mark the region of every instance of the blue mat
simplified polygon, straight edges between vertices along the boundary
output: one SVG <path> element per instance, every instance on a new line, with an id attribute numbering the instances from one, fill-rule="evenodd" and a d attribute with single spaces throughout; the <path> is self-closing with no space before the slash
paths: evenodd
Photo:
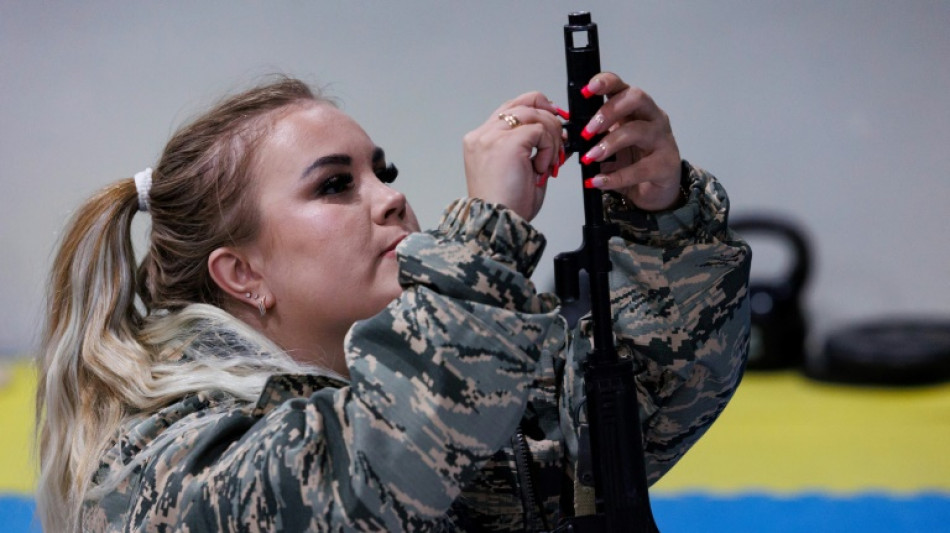
<path id="1" fill-rule="evenodd" d="M 41 531 L 38 522 L 34 523 L 34 516 L 35 505 L 32 498 L 21 496 L 0 495 L 0 530 L 10 533 L 32 533 Z"/>
<path id="2" fill-rule="evenodd" d="M 669 497 L 655 496 L 651 499 L 656 520 L 661 533 L 794 533 L 855 532 L 924 533 L 950 531 L 950 494 L 926 494 L 907 498 L 883 495 L 865 495 L 853 497 L 831 497 L 815 494 L 787 498 L 763 495 L 728 497 L 693 495 Z M 41 531 L 33 518 L 35 506 L 31 498 L 12 496 L 0 496 L 0 530 L 11 533 L 33 533 Z"/>
<path id="3" fill-rule="evenodd" d="M 673 497 L 652 496 L 651 501 L 658 527 L 662 533 L 692 533 L 697 532 L 720 533 L 821 533 L 860 532 L 865 533 L 888 532 L 926 533 L 950 531 L 950 494 L 926 494 L 904 497 L 880 494 L 840 497 L 815 494 L 790 497 L 758 495 L 727 497 L 703 495 L 680 495 Z"/>

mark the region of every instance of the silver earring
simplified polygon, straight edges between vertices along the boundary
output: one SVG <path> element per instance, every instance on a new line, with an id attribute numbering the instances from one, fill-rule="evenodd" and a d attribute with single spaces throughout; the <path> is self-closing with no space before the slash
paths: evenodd
<path id="1" fill-rule="evenodd" d="M 266 312 L 265 301 L 266 303 L 266 296 L 262 296 L 258 301 L 258 308 L 261 317 L 265 316 Z"/>

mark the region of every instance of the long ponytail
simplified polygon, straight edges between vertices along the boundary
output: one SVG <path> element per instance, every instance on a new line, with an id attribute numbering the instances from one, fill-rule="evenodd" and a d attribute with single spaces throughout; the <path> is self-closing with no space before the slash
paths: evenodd
<path id="1" fill-rule="evenodd" d="M 37 397 L 37 424 L 41 470 L 38 485 L 38 509 L 48 531 L 69 531 L 76 522 L 81 497 L 97 465 L 97 458 L 87 452 L 101 443 L 104 430 L 111 433 L 131 407 L 125 400 L 138 395 L 122 394 L 119 390 L 131 388 L 143 389 L 142 378 L 148 375 L 149 355 L 136 340 L 136 333 L 143 320 L 135 306 L 135 258 L 130 235 L 132 219 L 138 208 L 136 188 L 133 179 L 125 179 L 103 189 L 80 208 L 69 225 L 54 263 L 47 291 L 48 321 L 44 330 Z"/>

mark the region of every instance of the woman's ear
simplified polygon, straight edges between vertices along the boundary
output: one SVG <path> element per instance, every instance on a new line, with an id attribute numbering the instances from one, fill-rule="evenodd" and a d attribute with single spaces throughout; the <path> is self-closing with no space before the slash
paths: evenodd
<path id="1" fill-rule="evenodd" d="M 208 258 L 208 267 L 211 277 L 218 287 L 237 301 L 246 303 L 256 310 L 261 299 L 272 302 L 273 300 L 267 292 L 263 278 L 260 273 L 256 271 L 246 254 L 232 247 L 221 247 L 214 250 Z"/>

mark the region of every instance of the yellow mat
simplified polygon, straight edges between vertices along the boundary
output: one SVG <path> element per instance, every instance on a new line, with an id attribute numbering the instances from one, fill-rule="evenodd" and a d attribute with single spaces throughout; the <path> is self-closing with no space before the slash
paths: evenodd
<path id="1" fill-rule="evenodd" d="M 730 406 L 707 434 L 653 490 L 659 495 L 689 492 L 790 494 L 808 492 L 842 494 L 872 491 L 905 494 L 933 491 L 950 492 L 950 461 L 947 451 L 950 440 L 950 384 L 906 389 L 864 388 L 816 383 L 793 372 L 770 374 L 748 373 Z M 0 494 L 30 494 L 36 480 L 31 451 L 31 439 L 35 374 L 26 360 L 2 366 L 9 380 L 0 389 Z"/>
<path id="2" fill-rule="evenodd" d="M 875 491 L 904 494 L 932 491 L 950 491 L 950 385 L 897 389 L 832 385 L 815 382 L 793 372 L 774 373 L 749 373 L 741 384 L 734 399 L 718 421 L 707 434 L 655 488 L 658 493 L 689 491 L 795 493 L 814 491 L 835 494 Z"/>
<path id="3" fill-rule="evenodd" d="M 4 384 L 0 385 L 0 463 L 0 494 L 26 494 L 31 493 L 35 484 L 36 471 L 32 449 L 32 441 L 35 385 L 36 377 L 32 365 L 24 360 L 12 364 L 1 364 L 0 371 L 3 375 Z"/>

